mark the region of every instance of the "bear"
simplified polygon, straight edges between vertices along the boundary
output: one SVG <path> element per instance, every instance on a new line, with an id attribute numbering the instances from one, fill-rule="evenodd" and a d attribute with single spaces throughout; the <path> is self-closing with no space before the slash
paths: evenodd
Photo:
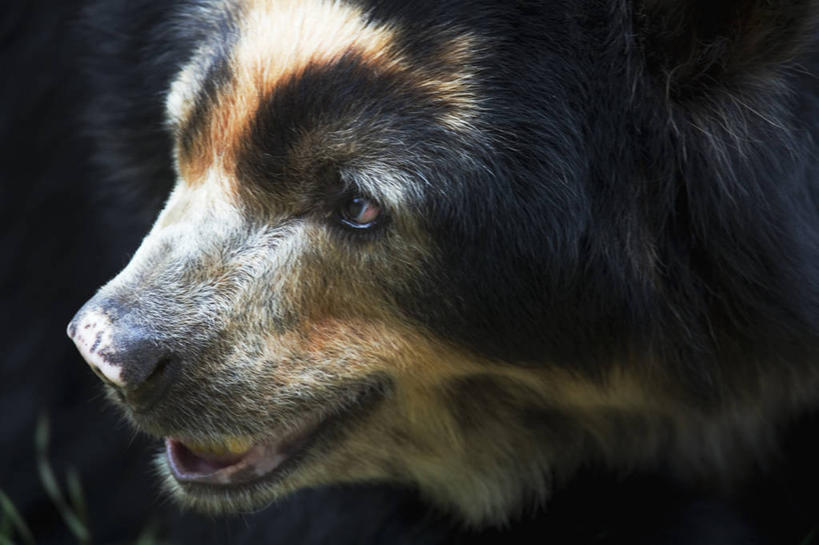
<path id="1" fill-rule="evenodd" d="M 472 526 L 499 524 L 542 502 L 588 463 L 616 469 L 658 468 L 684 482 L 728 489 L 776 449 L 778 429 L 816 407 L 819 329 L 819 218 L 817 172 L 816 4 L 812 1 L 734 0 L 714 5 L 699 1 L 644 0 L 406 3 L 368 0 L 197 0 L 149 8 L 133 26 L 151 46 L 138 52 L 146 86 L 100 97 L 104 106 L 90 116 L 100 130 L 115 124 L 132 133 L 100 145 L 100 154 L 124 176 L 145 175 L 145 193 L 159 196 L 169 176 L 176 180 L 160 214 L 128 265 L 81 308 L 67 328 L 70 337 L 133 426 L 165 443 L 156 463 L 166 488 L 182 503 L 210 514 L 252 510 L 308 487 L 382 480 L 410 488 Z M 165 132 L 139 124 L 161 102 Z M 100 87 L 117 88 L 118 71 L 98 72 Z M 100 5 L 90 10 L 101 21 L 121 7 Z"/>

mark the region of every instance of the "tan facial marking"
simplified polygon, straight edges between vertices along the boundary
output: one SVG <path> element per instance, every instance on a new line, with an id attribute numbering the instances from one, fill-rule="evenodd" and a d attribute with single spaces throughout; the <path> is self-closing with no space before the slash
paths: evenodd
<path id="1" fill-rule="evenodd" d="M 283 79 L 297 74 L 310 64 L 329 64 L 339 59 L 343 54 L 352 51 L 376 62 L 382 61 L 389 62 L 390 47 L 393 40 L 393 30 L 388 27 L 366 22 L 364 13 L 358 8 L 335 0 L 245 0 L 242 6 L 244 13 L 239 42 L 234 53 L 237 90 L 250 89 L 270 90 Z M 254 93 L 238 93 L 249 97 Z"/>
<path id="2" fill-rule="evenodd" d="M 335 0 L 245 0 L 239 4 L 240 20 L 238 32 L 239 38 L 230 58 L 233 80 L 222 90 L 210 117 L 208 128 L 192 157 L 180 161 L 180 174 L 189 182 L 195 182 L 211 160 L 219 159 L 229 164 L 260 104 L 281 82 L 299 75 L 310 64 L 331 64 L 349 51 L 377 63 L 388 62 L 392 32 L 390 28 L 367 23 L 360 9 Z M 183 69 L 182 78 L 189 77 Z"/>
<path id="3" fill-rule="evenodd" d="M 478 43 L 472 35 L 464 34 L 453 37 L 429 65 L 416 66 L 409 62 L 396 45 L 397 29 L 391 25 L 369 21 L 361 8 L 338 0 L 243 0 L 237 6 L 238 32 L 239 38 L 230 56 L 231 82 L 220 90 L 202 133 L 198 134 L 190 152 L 176 158 L 181 177 L 188 183 L 198 183 L 215 160 L 229 169 L 262 102 L 282 83 L 299 77 L 308 66 L 333 64 L 349 53 L 372 68 L 375 73 L 401 75 L 405 84 L 424 90 L 432 101 L 446 107 L 439 120 L 445 127 L 462 132 L 472 129 L 471 121 L 478 109 L 471 62 Z M 168 115 L 178 123 L 190 115 L 192 96 L 199 84 L 196 64 L 182 70 L 173 85 L 167 103 Z"/>
<path id="4" fill-rule="evenodd" d="M 232 217 L 235 213 L 235 206 L 236 202 L 233 194 L 226 190 L 228 186 L 225 181 L 230 176 L 217 165 L 213 165 L 196 179 L 197 183 L 194 188 L 189 185 L 178 185 L 171 194 L 169 199 L 156 221 L 152 231 L 160 230 L 178 223 L 192 223 L 200 220 L 202 215 L 208 213 L 223 218 Z"/>
<path id="5" fill-rule="evenodd" d="M 195 100 L 195 95 L 200 88 L 202 83 L 202 68 L 198 62 L 191 62 L 180 71 L 175 79 L 172 83 L 165 102 L 166 112 L 167 118 L 171 125 L 178 127 L 185 123 L 189 118 L 192 112 Z M 195 57 L 205 54 L 201 50 Z"/>
<path id="6" fill-rule="evenodd" d="M 304 360 L 344 366 L 342 374 L 361 377 L 373 372 L 383 372 L 396 380 L 396 384 L 417 396 L 419 391 L 430 393 L 453 380 L 471 377 L 491 377 L 526 386 L 518 390 L 540 404 L 547 402 L 570 410 L 591 411 L 598 409 L 633 409 L 651 407 L 658 412 L 662 409 L 648 393 L 646 383 L 634 372 L 628 373 L 620 368 L 615 369 L 601 383 L 594 383 L 569 371 L 552 366 L 535 369 L 512 365 L 498 365 L 436 339 L 429 337 L 412 326 L 384 316 L 375 320 L 351 317 L 314 320 L 302 326 L 302 335 L 275 336 L 270 345 L 278 351 L 304 354 Z M 279 359 L 287 358 L 286 354 L 279 353 Z"/>
<path id="7" fill-rule="evenodd" d="M 418 71 L 418 87 L 428 90 L 441 103 L 446 106 L 446 111 L 439 120 L 445 127 L 462 134 L 475 133 L 473 121 L 480 108 L 475 81 L 475 75 L 471 67 L 480 46 L 478 39 L 470 34 L 461 34 L 447 43 L 442 55 L 437 59 L 439 66 L 433 69 Z"/>

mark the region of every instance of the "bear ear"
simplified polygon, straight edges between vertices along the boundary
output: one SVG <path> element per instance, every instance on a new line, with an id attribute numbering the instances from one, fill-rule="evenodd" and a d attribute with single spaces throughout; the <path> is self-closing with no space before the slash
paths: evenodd
<path id="1" fill-rule="evenodd" d="M 662 80 L 672 98 L 683 99 L 707 92 L 715 86 L 734 88 L 766 77 L 791 63 L 808 44 L 816 38 L 817 0 L 634 0 L 634 24 L 648 70 Z"/>

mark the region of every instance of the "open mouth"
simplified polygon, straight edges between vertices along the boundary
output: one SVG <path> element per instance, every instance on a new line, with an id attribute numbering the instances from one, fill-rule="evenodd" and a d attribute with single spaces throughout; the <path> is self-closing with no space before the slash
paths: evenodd
<path id="1" fill-rule="evenodd" d="M 270 478 L 290 470 L 302 459 L 302 454 L 327 435 L 341 433 L 369 411 L 389 391 L 389 384 L 386 380 L 373 378 L 354 389 L 357 393 L 350 396 L 345 402 L 339 403 L 334 410 L 309 415 L 296 426 L 286 431 L 259 439 L 245 436 L 224 436 L 217 439 L 203 439 L 185 435 L 165 437 L 165 460 L 172 476 L 179 483 L 185 485 L 207 485 L 231 488 Z"/>
<path id="2" fill-rule="evenodd" d="M 165 437 L 166 455 L 169 467 L 174 478 L 181 483 L 196 483 L 216 485 L 239 485 L 252 482 L 273 473 L 298 452 L 302 450 L 318 429 L 320 423 L 313 423 L 277 438 L 264 440 L 257 442 L 245 437 L 228 437 L 222 440 L 204 442 L 190 439 Z"/>

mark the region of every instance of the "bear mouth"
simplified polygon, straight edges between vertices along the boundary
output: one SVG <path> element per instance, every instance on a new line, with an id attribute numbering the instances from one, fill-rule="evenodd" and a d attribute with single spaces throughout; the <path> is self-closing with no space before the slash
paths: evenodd
<path id="1" fill-rule="evenodd" d="M 227 486 L 247 484 L 273 474 L 288 460 L 304 448 L 320 426 L 320 421 L 301 426 L 297 429 L 280 437 L 254 442 L 251 438 L 241 437 L 229 437 L 222 440 L 205 442 L 190 439 L 170 437 L 165 437 L 165 456 L 172 476 L 182 484 L 201 484 Z"/>
<path id="2" fill-rule="evenodd" d="M 247 436 L 223 436 L 219 438 L 201 439 L 191 435 L 171 435 L 164 437 L 165 448 L 164 461 L 173 478 L 180 484 L 200 491 L 214 487 L 226 489 L 249 485 L 262 480 L 268 481 L 288 472 L 303 458 L 303 454 L 324 435 L 342 432 L 360 418 L 365 416 L 389 390 L 388 382 L 381 380 L 364 381 L 346 401 L 337 403 L 334 410 L 306 415 L 299 424 L 278 433 L 258 438 Z"/>

